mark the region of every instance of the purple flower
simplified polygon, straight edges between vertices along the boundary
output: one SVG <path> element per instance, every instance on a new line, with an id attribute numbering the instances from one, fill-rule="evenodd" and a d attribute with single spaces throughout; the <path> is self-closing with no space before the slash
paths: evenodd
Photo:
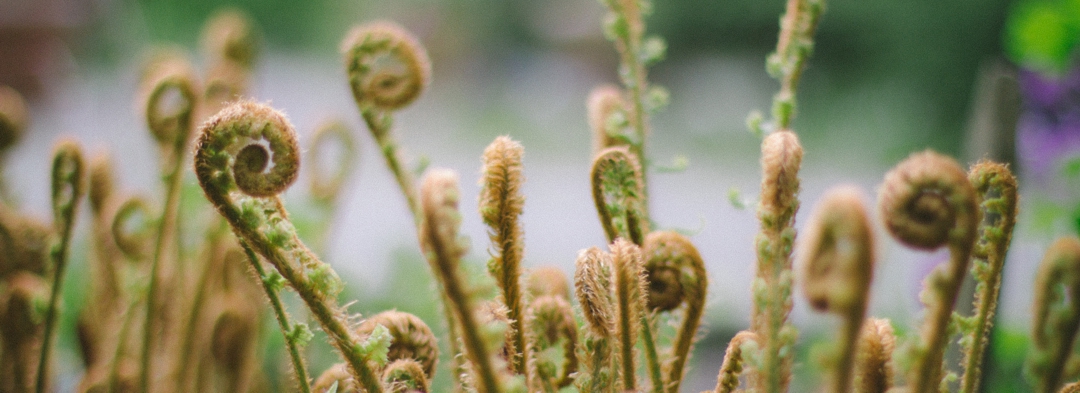
<path id="1" fill-rule="evenodd" d="M 1020 69 L 1019 78 L 1023 100 L 1023 108 L 1017 127 L 1017 152 L 1021 167 L 1028 178 L 1040 184 L 1046 185 L 1059 175 L 1061 166 L 1067 159 L 1080 155 L 1080 67 L 1075 67 L 1063 75 L 1049 75 L 1026 69 Z"/>

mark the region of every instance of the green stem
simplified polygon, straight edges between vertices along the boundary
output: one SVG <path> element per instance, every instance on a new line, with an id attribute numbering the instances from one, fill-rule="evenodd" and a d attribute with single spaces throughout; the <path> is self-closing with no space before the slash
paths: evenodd
<path id="1" fill-rule="evenodd" d="M 55 266 L 54 271 L 48 309 L 44 327 L 44 335 L 37 369 L 36 392 L 41 393 L 45 391 L 50 350 L 58 312 L 58 302 L 69 249 L 70 239 L 70 224 L 68 230 L 63 234 L 57 247 L 52 254 L 53 261 Z"/>
<path id="2" fill-rule="evenodd" d="M 653 324 L 654 318 L 650 316 L 646 316 L 642 324 L 642 340 L 644 344 L 646 359 L 646 365 L 652 385 L 652 391 L 655 393 L 663 393 L 665 385 L 662 378 L 660 365 L 656 347 L 656 343 L 653 334 Z"/>
<path id="3" fill-rule="evenodd" d="M 152 344 L 154 337 L 156 302 L 155 297 L 158 285 L 161 260 L 164 255 L 169 237 L 169 230 L 175 226 L 179 206 L 178 204 L 182 174 L 181 168 L 182 158 L 177 157 L 165 178 L 167 187 L 166 201 L 162 217 L 158 224 L 155 248 L 150 268 L 149 285 L 146 296 L 146 307 L 141 354 L 141 371 L 139 384 L 141 392 L 150 393 L 150 380 L 152 373 Z"/>
<path id="4" fill-rule="evenodd" d="M 289 333 L 293 331 L 294 325 L 290 322 L 276 289 L 266 279 L 266 271 L 253 251 L 245 241 L 240 242 L 252 266 L 256 272 L 260 282 L 270 302 L 280 329 L 285 338 L 285 342 L 291 359 L 298 384 L 302 393 L 311 393 L 308 374 L 305 367 L 297 344 L 290 337 Z"/>

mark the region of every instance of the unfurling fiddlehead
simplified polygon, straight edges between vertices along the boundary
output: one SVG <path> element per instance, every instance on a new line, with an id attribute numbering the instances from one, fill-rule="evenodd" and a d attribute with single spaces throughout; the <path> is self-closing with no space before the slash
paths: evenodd
<path id="1" fill-rule="evenodd" d="M 212 63 L 230 62 L 238 65 L 246 69 L 252 69 L 259 50 L 257 30 L 247 15 L 238 9 L 227 8 L 217 12 L 209 18 L 204 26 L 201 36 L 203 52 L 210 56 Z"/>
<path id="2" fill-rule="evenodd" d="M 717 385 L 714 391 L 716 393 L 730 393 L 735 391 L 740 384 L 739 377 L 743 370 L 745 361 L 743 345 L 753 348 L 747 348 L 756 350 L 759 344 L 760 338 L 757 334 L 751 331 L 741 331 L 734 336 L 729 342 L 719 373 L 717 380 Z"/>
<path id="3" fill-rule="evenodd" d="M 635 346 L 645 317 L 647 296 L 647 287 L 641 250 L 638 246 L 622 238 L 617 238 L 611 246 L 611 257 L 614 270 L 615 308 L 617 312 L 615 331 L 618 338 L 618 362 L 620 366 L 621 386 L 623 390 L 635 390 L 637 385 L 635 360 L 636 356 Z"/>
<path id="4" fill-rule="evenodd" d="M 500 289 L 502 300 L 508 311 L 510 339 L 506 346 L 511 368 L 515 373 L 526 374 L 525 333 L 522 325 L 525 319 L 523 299 L 520 286 L 521 266 L 523 255 L 523 235 L 519 219 L 525 202 L 521 190 L 524 181 L 522 163 L 523 147 L 506 136 L 500 136 L 485 149 L 483 156 L 483 164 L 479 202 L 479 210 L 484 223 L 488 226 L 492 257 L 488 263 L 488 270 Z"/>
<path id="5" fill-rule="evenodd" d="M 543 266 L 529 270 L 525 283 L 526 292 L 532 300 L 544 296 L 555 296 L 560 297 L 568 301 L 571 299 L 570 288 L 566 275 L 561 269 L 551 266 Z"/>
<path id="6" fill-rule="evenodd" d="M 629 126 L 628 119 L 628 106 L 617 86 L 605 85 L 593 89 L 587 100 L 588 121 L 593 137 L 593 155 L 598 155 L 602 150 L 611 147 L 632 145 L 631 131 L 625 129 Z"/>
<path id="7" fill-rule="evenodd" d="M 616 147 L 603 150 L 594 158 L 591 171 L 591 184 L 593 197 L 600 220 L 609 241 L 612 242 L 619 237 L 625 238 L 640 246 L 644 240 L 644 235 L 648 233 L 648 219 L 643 205 L 644 191 L 643 171 L 638 160 L 624 147 Z"/>
<path id="8" fill-rule="evenodd" d="M 480 336 L 480 326 L 475 315 L 468 289 L 460 275 L 460 259 L 466 251 L 459 236 L 460 216 L 458 205 L 459 194 L 457 176 L 454 172 L 442 169 L 433 169 L 426 175 L 422 184 L 421 197 L 423 215 L 419 228 L 419 235 L 421 246 L 429 262 L 437 273 L 444 294 L 449 301 L 463 341 L 466 355 L 475 373 L 476 387 L 481 393 L 496 393 L 501 391 L 498 377 L 489 356 L 490 350 Z"/>
<path id="9" fill-rule="evenodd" d="M 198 104 L 198 88 L 190 66 L 182 57 L 165 56 L 151 65 L 145 80 L 146 99 L 144 105 L 147 124 L 158 145 L 163 158 L 161 172 L 166 188 L 166 200 L 161 218 L 157 222 L 158 226 L 151 262 L 142 341 L 140 384 L 141 391 L 146 392 L 150 390 L 150 380 L 153 373 L 151 352 L 155 346 L 155 336 L 160 345 L 163 334 L 155 334 L 155 330 L 163 328 L 161 319 L 153 317 L 164 309 L 158 302 L 156 293 L 163 278 L 160 271 L 166 251 L 174 239 L 177 228 L 180 192 L 183 173 L 183 158 L 186 153 Z"/>
<path id="10" fill-rule="evenodd" d="M 814 310 L 837 314 L 844 320 L 839 343 L 835 351 L 834 376 L 829 383 L 829 392 L 848 393 L 856 354 L 857 342 L 866 311 L 868 293 L 873 273 L 874 259 L 873 236 L 859 189 L 847 186 L 830 190 L 815 210 L 801 245 L 804 293 Z"/>
<path id="11" fill-rule="evenodd" d="M 299 239 L 277 195 L 287 189 L 296 178 L 299 170 L 299 148 L 295 131 L 284 115 L 265 105 L 243 101 L 231 105 L 205 123 L 201 128 L 195 155 L 195 173 L 207 197 L 230 224 L 238 238 L 249 245 L 265 258 L 298 293 L 348 364 L 349 370 L 363 388 L 373 393 L 383 391 L 379 379 L 367 363 L 371 355 L 357 335 L 346 326 L 346 314 L 333 300 L 342 288 L 341 280 L 329 266 L 318 259 Z"/>
<path id="12" fill-rule="evenodd" d="M 421 393 L 428 392 L 430 388 L 429 378 L 420 363 L 411 359 L 401 359 L 393 361 L 387 365 L 382 374 L 383 382 L 386 384 L 388 393 Z"/>
<path id="13" fill-rule="evenodd" d="M 580 252 L 577 258 L 574 280 L 575 294 L 582 310 L 586 326 L 583 344 L 583 369 L 577 380 L 580 391 L 585 393 L 608 392 L 614 391 L 614 380 L 616 376 L 612 351 L 614 343 L 616 310 L 613 295 L 613 263 L 610 254 L 594 247 Z"/>
<path id="14" fill-rule="evenodd" d="M 663 380 L 664 390 L 670 392 L 678 392 L 683 376 L 685 363 L 689 360 L 692 348 L 704 311 L 708 281 L 703 260 L 689 239 L 679 233 L 668 231 L 652 232 L 646 237 L 643 248 L 648 286 L 648 309 L 657 312 L 670 311 L 685 303 L 686 307 L 669 359 L 664 369 L 666 375 Z"/>
<path id="15" fill-rule="evenodd" d="M 977 281 L 974 304 L 975 315 L 965 319 L 966 331 L 961 339 L 964 355 L 960 393 L 977 393 L 980 381 L 983 355 L 989 342 L 989 336 L 992 326 L 1003 274 L 1003 267 L 1016 220 L 1018 199 L 1016 179 L 1004 164 L 983 161 L 974 165 L 969 172 L 968 177 L 976 190 L 982 197 L 983 219 L 979 229 L 979 239 L 975 247 L 972 274 Z"/>
<path id="16" fill-rule="evenodd" d="M 1075 237 L 1064 237 L 1056 240 L 1050 247 L 1041 263 L 1036 277 L 1032 329 L 1032 340 L 1033 348 L 1028 357 L 1025 371 L 1037 393 L 1053 393 L 1062 382 L 1063 370 L 1072 353 L 1072 349 L 1080 324 L 1080 240 Z"/>
<path id="17" fill-rule="evenodd" d="M 798 332 L 787 320 L 792 307 L 792 272 L 791 251 L 795 236 L 794 221 L 799 205 L 798 195 L 800 184 L 798 175 L 802 159 L 803 151 L 796 135 L 790 131 L 782 130 L 769 135 L 762 141 L 761 152 L 762 178 L 760 203 L 757 214 L 761 224 L 761 229 L 755 240 L 757 252 L 757 274 L 752 286 L 754 305 L 751 321 L 752 331 L 758 334 L 762 356 L 761 369 L 752 374 L 751 386 L 770 392 L 785 392 L 789 384 L 794 353 L 793 347 Z"/>
<path id="18" fill-rule="evenodd" d="M 69 140 L 62 140 L 56 146 L 52 161 L 51 180 L 51 204 L 53 212 L 54 229 L 58 236 L 58 241 L 51 250 L 52 270 L 51 291 L 45 316 L 44 333 L 37 370 L 36 392 L 41 393 L 47 390 L 48 368 L 52 337 L 58 315 L 58 302 L 64 274 L 75 220 L 86 189 L 85 166 L 81 149 L 76 142 Z"/>
<path id="19" fill-rule="evenodd" d="M 896 343 L 896 338 L 889 320 L 883 319 L 869 318 L 864 323 L 859 337 L 851 386 L 856 393 L 886 393 L 892 386 L 894 371 L 892 359 Z"/>
<path id="20" fill-rule="evenodd" d="M 334 143 L 339 146 L 338 162 L 332 164 L 332 168 L 328 170 L 318 165 L 311 165 L 308 174 L 310 181 L 310 194 L 313 199 L 323 205 L 332 206 L 338 200 L 342 187 L 353 171 L 358 158 L 358 148 L 354 137 L 351 131 L 343 121 L 333 120 L 324 123 L 317 128 L 309 145 L 308 154 L 313 157 L 318 157 L 325 154 L 324 150 L 328 148 L 328 144 Z M 327 171 L 330 175 L 326 175 Z"/>
<path id="21" fill-rule="evenodd" d="M 0 86 L 0 151 L 5 151 L 21 139 L 26 127 L 27 119 L 27 111 L 25 103 L 21 95 L 14 89 L 8 86 Z"/>
<path id="22" fill-rule="evenodd" d="M 368 336 L 379 326 L 385 327 L 389 332 L 392 338 L 387 357 L 390 362 L 399 360 L 410 359 L 418 363 L 427 379 L 433 379 L 439 355 L 435 336 L 427 325 L 419 318 L 411 314 L 397 311 L 385 311 L 369 318 L 362 323 L 357 330 L 361 336 Z"/>
<path id="23" fill-rule="evenodd" d="M 146 201 L 139 197 L 131 197 L 120 204 L 116 211 L 110 227 L 112 237 L 117 247 L 124 255 L 133 260 L 138 261 L 144 260 L 149 255 L 149 241 L 151 234 L 148 226 L 151 215 Z"/>
<path id="24" fill-rule="evenodd" d="M 559 296 L 546 295 L 532 300 L 529 305 L 523 326 L 528 338 L 527 350 L 530 391 L 555 392 L 571 384 L 573 374 L 577 372 L 578 360 L 575 351 L 577 344 L 577 326 L 569 300 Z M 556 363 L 546 351 L 556 346 L 562 340 L 562 364 Z"/>
<path id="25" fill-rule="evenodd" d="M 416 220 L 420 220 L 420 208 L 412 175 L 405 167 L 399 154 L 397 144 L 390 133 L 392 125 L 392 112 L 416 100 L 431 78 L 431 66 L 426 52 L 414 37 L 401 27 L 391 22 L 379 21 L 352 28 L 342 45 L 349 80 L 353 95 L 362 115 L 406 198 L 411 212 Z"/>
<path id="26" fill-rule="evenodd" d="M 950 260 L 947 266 L 936 268 L 924 282 L 924 288 L 920 298 L 928 309 L 921 329 L 919 342 L 912 348 L 912 367 L 908 378 L 909 390 L 915 393 L 935 392 L 940 384 L 944 352 L 949 340 L 946 330 L 974 245 L 979 221 L 978 197 L 966 174 L 954 160 L 930 151 L 912 154 L 887 174 L 879 193 L 879 203 L 881 214 L 890 233 L 902 243 L 918 249 L 932 250 L 948 244 L 950 252 Z"/>

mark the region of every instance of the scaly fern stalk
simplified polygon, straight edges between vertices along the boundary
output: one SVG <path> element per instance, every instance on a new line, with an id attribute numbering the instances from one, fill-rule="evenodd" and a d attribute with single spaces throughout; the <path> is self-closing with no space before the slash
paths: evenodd
<path id="1" fill-rule="evenodd" d="M 57 144 L 53 156 L 51 176 L 51 200 L 54 228 L 59 238 L 49 253 L 52 264 L 52 279 L 47 311 L 45 315 L 44 330 L 38 364 L 35 388 L 37 393 L 42 393 L 47 390 L 48 369 L 53 335 L 58 314 L 58 301 L 68 256 L 74 223 L 86 189 L 85 166 L 81 149 L 75 141 L 63 140 Z"/>
<path id="2" fill-rule="evenodd" d="M 617 368 L 613 353 L 616 311 L 613 295 L 613 285 L 614 269 L 611 255 L 595 247 L 581 251 L 577 257 L 574 280 L 575 295 L 580 305 L 585 321 L 584 338 L 581 350 L 584 368 L 577 378 L 577 387 L 583 393 L 606 393 L 615 391 Z"/>
<path id="3" fill-rule="evenodd" d="M 383 389 L 380 381 L 368 363 L 378 345 L 363 341 L 348 327 L 347 316 L 334 300 L 344 285 L 332 268 L 317 258 L 298 238 L 277 195 L 287 189 L 299 173 L 299 149 L 296 132 L 282 114 L 265 105 L 242 101 L 231 105 L 201 126 L 195 156 L 195 173 L 207 197 L 232 226 L 234 233 L 268 261 L 300 296 L 348 364 L 349 370 L 364 389 L 371 393 L 380 393 Z M 264 174 L 272 159 L 273 166 Z"/>
<path id="4" fill-rule="evenodd" d="M 947 266 L 936 268 L 925 281 L 920 297 L 927 309 L 918 340 L 910 350 L 912 366 L 908 376 L 908 390 L 914 393 L 928 393 L 937 391 L 942 380 L 943 358 L 949 339 L 947 328 L 974 247 L 980 215 L 978 208 L 978 197 L 966 174 L 954 160 L 930 151 L 910 155 L 886 175 L 879 193 L 880 212 L 891 235 L 908 246 L 931 251 L 947 244 L 951 253 Z"/>
<path id="5" fill-rule="evenodd" d="M 892 360 L 896 342 L 896 338 L 889 320 L 885 319 L 869 318 L 863 323 L 863 327 L 860 333 L 854 365 L 852 385 L 853 393 L 886 393 L 892 386 L 894 375 L 894 366 Z"/>
<path id="6" fill-rule="evenodd" d="M 614 268 L 615 309 L 617 313 L 615 328 L 618 350 L 621 381 L 623 390 L 636 390 L 637 382 L 635 361 L 636 355 L 635 346 L 645 318 L 647 289 L 644 267 L 640 248 L 627 240 L 622 238 L 617 238 L 611 246 L 612 264 Z"/>
<path id="7" fill-rule="evenodd" d="M 979 227 L 979 239 L 975 246 L 972 275 L 977 280 L 974 303 L 975 315 L 965 319 L 963 325 L 966 331 L 961 340 L 964 354 L 960 393 L 974 393 L 978 391 L 981 375 L 982 360 L 987 346 L 999 295 L 1005 259 L 1011 239 L 1016 220 L 1018 199 L 1016 179 L 1005 165 L 987 161 L 983 161 L 974 165 L 969 172 L 968 176 L 976 190 L 982 197 L 983 219 Z"/>
<path id="8" fill-rule="evenodd" d="M 757 349 L 760 338 L 757 334 L 751 331 L 739 331 L 729 342 L 717 380 L 717 385 L 713 392 L 718 393 L 732 393 L 737 389 L 740 383 L 739 377 L 743 370 L 746 359 L 744 359 L 744 346 L 751 347 L 750 349 Z"/>

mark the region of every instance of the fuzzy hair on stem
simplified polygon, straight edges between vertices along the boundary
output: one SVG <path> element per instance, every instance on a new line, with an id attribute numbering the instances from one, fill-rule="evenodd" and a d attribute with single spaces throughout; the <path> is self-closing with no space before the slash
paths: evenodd
<path id="1" fill-rule="evenodd" d="M 798 194 L 800 186 L 799 171 L 802 161 L 803 151 L 796 134 L 786 129 L 769 134 L 763 141 L 761 147 L 761 162 L 762 170 L 761 197 L 757 215 L 761 225 L 761 229 L 755 240 L 757 252 L 756 278 L 752 286 L 754 305 L 751 321 L 751 330 L 758 334 L 762 360 L 760 369 L 751 374 L 750 387 L 768 392 L 785 392 L 789 384 L 794 353 L 792 349 L 798 333 L 787 319 L 792 308 L 792 289 L 793 279 L 791 253 L 795 236 L 794 221 L 799 205 Z"/>
<path id="2" fill-rule="evenodd" d="M 885 319 L 869 318 L 863 324 L 859 337 L 854 362 L 853 377 L 851 385 L 854 392 L 861 393 L 886 393 L 892 386 L 894 375 L 893 354 L 896 344 L 896 338 L 889 320 Z"/>
<path id="3" fill-rule="evenodd" d="M 840 393 L 849 392 L 859 336 L 866 310 L 868 294 L 873 275 L 874 259 L 873 235 L 859 188 L 852 186 L 839 186 L 828 191 L 814 211 L 806 233 L 800 243 L 801 249 L 802 289 L 810 304 L 817 311 L 837 314 L 843 319 L 843 323 L 833 365 L 833 375 L 828 385 L 829 391 Z"/>
<path id="4" fill-rule="evenodd" d="M 618 362 L 620 366 L 621 388 L 625 390 L 635 390 L 637 385 L 635 360 L 636 352 L 634 348 L 640 334 L 646 311 L 647 286 L 641 250 L 638 246 L 623 238 L 617 238 L 614 243 L 610 246 L 612 263 L 614 270 L 615 307 L 617 314 L 617 320 L 615 325 L 618 348 Z"/>
<path id="5" fill-rule="evenodd" d="M 482 393 L 496 393 L 501 391 L 497 375 L 489 357 L 490 352 L 481 337 L 468 289 L 460 275 L 460 259 L 466 251 L 459 238 L 460 214 L 458 208 L 459 193 L 457 175 L 453 171 L 442 169 L 431 169 L 425 177 L 421 185 L 422 217 L 419 233 L 421 247 L 433 268 L 441 277 L 440 282 L 444 294 L 450 301 L 455 318 L 458 322 L 466 356 L 475 372 L 476 388 Z"/>
<path id="6" fill-rule="evenodd" d="M 358 336 L 348 327 L 347 316 L 334 299 L 343 285 L 334 270 L 321 261 L 299 240 L 277 194 L 285 191 L 296 179 L 299 169 L 299 149 L 296 132 L 283 114 L 265 105 L 241 100 L 231 105 L 202 125 L 195 155 L 195 173 L 207 197 L 228 222 L 239 239 L 246 242 L 269 262 L 300 296 L 348 364 L 349 370 L 363 388 L 372 393 L 383 392 L 381 382 L 367 363 L 371 354 L 364 349 Z"/>
<path id="7" fill-rule="evenodd" d="M 968 176 L 977 193 L 981 195 L 982 219 L 979 225 L 979 239 L 975 245 L 971 272 L 976 281 L 974 305 L 975 315 L 967 318 L 967 328 L 961 339 L 964 354 L 960 393 L 973 393 L 978 391 L 981 377 L 982 363 L 989 339 L 1000 290 L 1005 259 L 1012 238 L 1012 234 L 1016 221 L 1018 200 L 1016 179 L 1006 165 L 983 160 L 971 167 Z"/>
<path id="8" fill-rule="evenodd" d="M 487 225 L 491 246 L 488 270 L 499 288 L 502 300 L 508 311 L 510 340 L 506 345 L 510 366 L 515 373 L 526 374 L 525 335 L 522 325 L 524 321 L 524 304 L 520 286 L 521 266 L 524 244 L 522 227 L 519 220 L 525 199 L 521 192 L 524 181 L 522 158 L 524 151 L 521 145 L 506 136 L 499 136 L 484 150 L 482 176 L 480 181 L 479 210 L 483 222 Z"/>
<path id="9" fill-rule="evenodd" d="M 758 346 L 761 338 L 755 333 L 751 331 L 740 331 L 729 341 L 717 380 L 717 385 L 713 392 L 718 393 L 731 393 L 735 391 L 740 384 L 739 377 L 743 370 L 746 360 L 743 355 L 744 351 L 743 346 Z"/>
<path id="10" fill-rule="evenodd" d="M 909 391 L 916 393 L 928 393 L 936 390 L 941 382 L 943 357 L 948 342 L 947 327 L 974 247 L 980 215 L 978 197 L 965 172 L 954 160 L 928 150 L 910 156 L 887 173 L 879 192 L 879 208 L 887 229 L 894 238 L 915 249 L 932 250 L 948 244 L 950 252 L 949 264 L 937 268 L 926 278 L 920 298 L 927 310 L 918 341 L 911 349 L 913 364 L 908 376 Z"/>
<path id="11" fill-rule="evenodd" d="M 1025 373 L 1037 393 L 1051 393 L 1056 391 L 1062 382 L 1063 370 L 1067 360 L 1072 356 L 1072 350 L 1078 330 L 1080 330 L 1080 239 L 1072 236 L 1057 239 L 1049 248 L 1040 264 L 1036 277 L 1033 310 L 1032 335 L 1032 347 L 1025 365 Z"/>

